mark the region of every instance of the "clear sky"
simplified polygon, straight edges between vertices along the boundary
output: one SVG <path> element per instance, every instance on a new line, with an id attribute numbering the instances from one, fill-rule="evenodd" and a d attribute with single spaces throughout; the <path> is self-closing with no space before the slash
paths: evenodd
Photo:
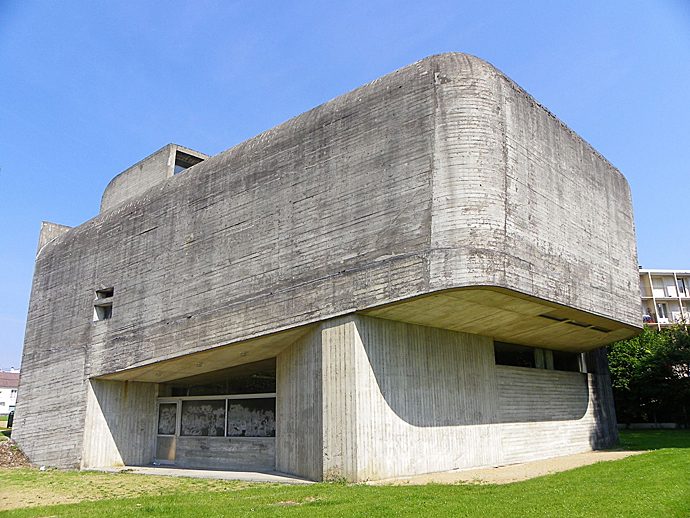
<path id="1" fill-rule="evenodd" d="M 97 215 L 102 190 L 113 176 L 171 141 L 213 155 L 315 106 L 396 69 L 433 54 L 455 50 L 475 54 L 498 67 L 589 142 L 625 174 L 633 189 L 640 264 L 646 267 L 690 269 L 690 127 L 690 0 L 403 1 L 210 1 L 0 0 L 0 321 L 0 368 L 19 366 L 38 232 L 42 220 L 75 226 Z"/>

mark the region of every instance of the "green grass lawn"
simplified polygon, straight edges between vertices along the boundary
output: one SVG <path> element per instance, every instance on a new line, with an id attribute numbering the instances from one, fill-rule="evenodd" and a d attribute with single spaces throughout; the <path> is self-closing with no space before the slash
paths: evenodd
<path id="1" fill-rule="evenodd" d="M 328 484 L 301 486 L 250 484 L 234 482 L 168 478 L 164 480 L 138 475 L 25 470 L 5 470 L 0 472 L 0 491 L 46 490 L 72 491 L 81 484 L 84 488 L 97 477 L 109 477 L 101 500 L 45 507 L 25 508 L 7 512 L 6 516 L 33 517 L 107 516 L 111 518 L 130 516 L 183 516 L 207 518 L 225 516 L 317 516 L 340 517 L 365 516 L 476 516 L 499 517 L 536 516 L 593 516 L 690 517 L 690 431 L 635 431 L 621 433 L 622 448 L 656 450 L 617 461 L 599 463 L 570 471 L 505 485 L 477 485 L 379 486 Z M 131 494 L 115 490 L 126 485 L 141 490 L 136 497 L 108 498 L 108 495 Z"/>
<path id="2" fill-rule="evenodd" d="M 626 450 L 653 450 L 665 448 L 690 448 L 690 430 L 622 430 L 620 433 L 620 448 Z"/>

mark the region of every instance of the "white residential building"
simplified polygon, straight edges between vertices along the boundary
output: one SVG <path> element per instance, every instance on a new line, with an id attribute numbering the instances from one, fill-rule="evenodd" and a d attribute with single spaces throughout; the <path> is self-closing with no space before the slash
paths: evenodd
<path id="1" fill-rule="evenodd" d="M 12 369 L 9 371 L 0 371 L 0 415 L 4 415 L 8 414 L 12 409 L 13 411 L 16 404 L 18 384 L 19 384 L 19 371 Z"/>
<path id="2" fill-rule="evenodd" d="M 639 270 L 640 276 L 640 286 L 642 305 L 643 321 L 645 325 L 654 326 L 660 329 L 679 323 L 690 323 L 690 270 L 641 269 Z"/>

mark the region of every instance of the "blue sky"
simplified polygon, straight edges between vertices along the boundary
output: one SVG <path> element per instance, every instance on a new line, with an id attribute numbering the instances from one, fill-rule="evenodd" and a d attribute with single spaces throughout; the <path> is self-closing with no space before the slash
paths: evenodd
<path id="1" fill-rule="evenodd" d="M 97 215 L 101 193 L 111 177 L 171 141 L 213 155 L 281 122 L 360 85 L 431 54 L 450 51 L 468 52 L 487 60 L 507 74 L 623 171 L 633 189 L 640 264 L 647 267 L 690 269 L 689 239 L 690 165 L 690 0 L 524 1 L 342 1 L 338 2 L 284 1 L 141 1 L 133 2 L 0 0 L 0 319 L 0 367 L 19 366 L 38 231 L 42 220 L 75 226 Z"/>

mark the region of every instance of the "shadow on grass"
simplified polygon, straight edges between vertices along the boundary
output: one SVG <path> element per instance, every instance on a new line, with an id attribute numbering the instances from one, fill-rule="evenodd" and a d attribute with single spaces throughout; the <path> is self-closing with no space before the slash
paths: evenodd
<path id="1" fill-rule="evenodd" d="M 5 438 L 10 439 L 11 437 L 11 435 L 12 429 L 3 429 L 5 430 L 0 430 L 0 436 Z"/>
<path id="2" fill-rule="evenodd" d="M 622 430 L 619 432 L 620 438 L 620 448 L 630 450 L 653 450 L 665 448 L 690 448 L 690 430 Z"/>

